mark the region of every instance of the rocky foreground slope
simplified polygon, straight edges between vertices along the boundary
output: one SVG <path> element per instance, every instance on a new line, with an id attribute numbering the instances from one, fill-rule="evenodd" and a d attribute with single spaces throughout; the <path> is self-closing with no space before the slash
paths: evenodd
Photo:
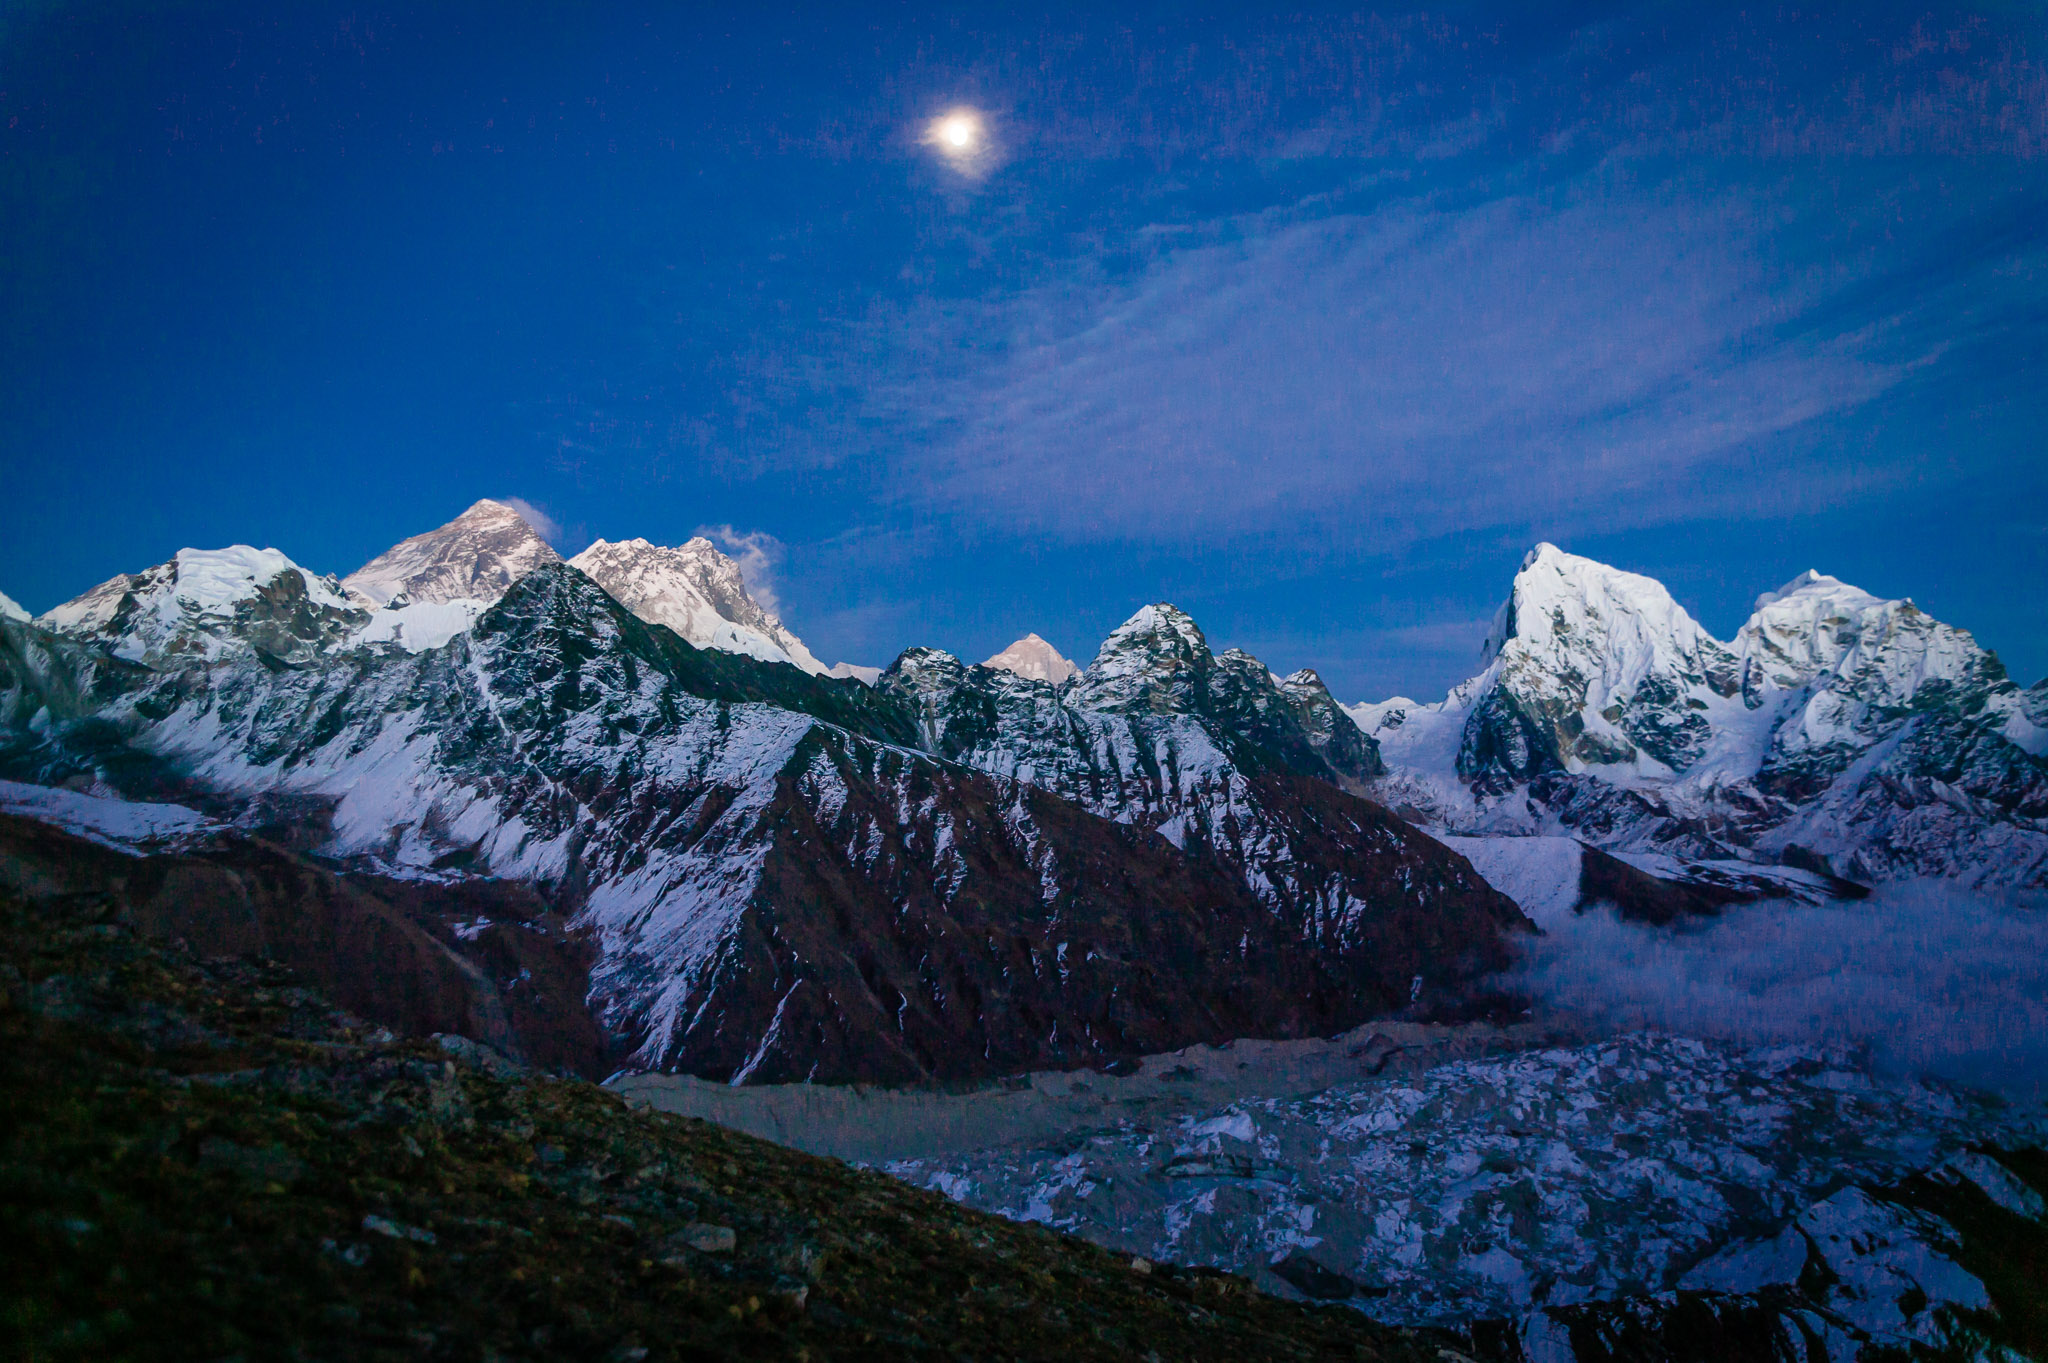
<path id="1" fill-rule="evenodd" d="M 1525 560 L 1482 653 L 1483 671 L 1432 706 L 1398 698 L 1349 711 L 1379 744 L 1390 772 L 1373 787 L 1382 798 L 1452 832 L 1482 834 L 1568 833 L 1610 850 L 1803 865 L 1866 881 L 1930 875 L 1989 885 L 2048 885 L 2048 684 L 2021 691 L 1993 653 L 1904 600 L 1883 600 L 1813 572 L 1763 596 L 1731 644 L 1713 639 L 1654 581 L 1540 544 Z"/>
<path id="2" fill-rule="evenodd" d="M 280 967 L 196 958 L 152 941 L 116 903 L 96 894 L 26 897 L 0 890 L 0 1227 L 11 1267 L 0 1283 L 0 1354 L 31 1359 L 412 1358 L 535 1360 L 1124 1358 L 1437 1360 L 1454 1337 L 1404 1331 L 1276 1300 L 1225 1274 L 1141 1263 L 1083 1242 L 967 1210 L 887 1178 L 682 1119 L 636 1112 L 592 1084 L 524 1076 L 472 1043 L 400 1038 L 338 1011 Z"/>

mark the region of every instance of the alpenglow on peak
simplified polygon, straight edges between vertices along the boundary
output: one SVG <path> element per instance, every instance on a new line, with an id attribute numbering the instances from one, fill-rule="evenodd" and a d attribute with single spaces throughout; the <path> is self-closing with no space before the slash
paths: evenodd
<path id="1" fill-rule="evenodd" d="M 1024 636 L 981 664 L 992 669 L 1007 671 L 1022 677 L 1059 684 L 1076 674 L 1080 669 L 1048 642 L 1034 632 Z"/>
<path id="2" fill-rule="evenodd" d="M 495 603 L 519 579 L 535 569 L 562 559 L 512 506 L 486 498 L 475 503 L 455 519 L 431 531 L 404 540 L 343 579 L 343 585 L 381 608 L 402 594 L 413 604 L 455 602 Z"/>

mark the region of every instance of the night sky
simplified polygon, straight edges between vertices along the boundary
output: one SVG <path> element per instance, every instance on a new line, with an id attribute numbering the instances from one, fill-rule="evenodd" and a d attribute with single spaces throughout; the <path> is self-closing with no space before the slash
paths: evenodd
<path id="1" fill-rule="evenodd" d="M 1435 695 L 1475 670 L 1479 639 L 1526 547 L 1540 538 L 1657 577 L 1724 639 L 1759 593 L 1812 566 L 1973 629 L 2027 684 L 2048 670 L 2048 30 L 2042 6 L 1456 5 L 1417 11 L 1215 6 L 14 4 L 0 18 L 0 587 L 34 611 L 188 546 L 251 542 L 340 574 L 487 495 L 530 502 L 565 553 L 597 538 L 725 536 L 818 656 L 880 665 L 917 642 L 979 658 L 1032 629 L 1085 662 L 1104 633 L 1145 601 L 1169 599 L 1282 672 L 1315 665 L 1342 700 Z M 963 152 L 930 131 L 953 110 L 974 121 Z"/>

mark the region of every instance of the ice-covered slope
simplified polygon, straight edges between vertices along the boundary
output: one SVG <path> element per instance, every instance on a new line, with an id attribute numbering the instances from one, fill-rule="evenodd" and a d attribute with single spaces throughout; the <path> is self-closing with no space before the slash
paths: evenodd
<path id="1" fill-rule="evenodd" d="M 12 599 L 4 593 L 0 593 L 0 619 L 10 619 L 18 621 L 26 621 L 30 619 L 29 614 Z"/>
<path id="2" fill-rule="evenodd" d="M 615 544 L 600 539 L 570 561 L 644 621 L 669 627 L 698 648 L 713 648 L 797 667 L 816 676 L 829 671 L 773 613 L 766 611 L 749 593 L 738 564 L 701 536 L 677 548 L 654 545 L 641 537 Z"/>
<path id="3" fill-rule="evenodd" d="M 1527 556 L 1483 653 L 1484 670 L 1434 706 L 1399 699 L 1349 708 L 1352 718 L 1378 742 L 1390 772 L 1374 788 L 1388 803 L 1457 832 L 1568 832 L 1610 849 L 1807 863 L 1820 856 L 1861 879 L 1937 874 L 1998 883 L 2039 884 L 2048 879 L 2048 739 L 2036 704 L 1966 632 L 1932 619 L 1907 600 L 1884 600 L 1814 572 L 1762 597 L 1731 647 L 1712 639 L 1655 582 L 1541 545 Z"/>
<path id="4" fill-rule="evenodd" d="M 358 602 L 349 599 L 335 580 L 305 571 L 279 551 L 238 545 L 218 550 L 182 549 L 173 560 L 138 573 L 121 575 L 45 613 L 35 622 L 58 633 L 103 646 L 116 656 L 154 666 L 216 657 L 248 647 L 283 661 L 301 662 L 349 637 L 368 617 Z"/>
<path id="5" fill-rule="evenodd" d="M 1029 633 L 983 662 L 982 666 L 1057 685 L 1075 675 L 1080 670 L 1048 642 L 1035 633 Z"/>
<path id="6" fill-rule="evenodd" d="M 918 752 L 919 718 L 894 694 L 692 645 L 635 617 L 575 568 L 559 563 L 528 573 L 465 634 L 432 651 L 342 650 L 282 668 L 243 655 L 154 672 L 124 665 L 25 625 L 0 621 L 12 657 L 43 651 L 41 663 L 12 668 L 1 704 L 36 780 L 117 784 L 137 765 L 266 823 L 299 809 L 322 853 L 395 874 L 429 877 L 478 872 L 536 883 L 593 935 L 592 1006 L 639 1063 L 740 1081 L 961 1077 L 1082 1064 L 1229 1036 L 1328 1033 L 1408 1002 L 1416 973 L 1442 998 L 1504 959 L 1500 934 L 1518 915 L 1443 848 L 1374 823 L 1369 806 L 1313 781 L 1328 801 L 1278 788 L 1302 847 L 1337 847 L 1339 869 L 1372 886 L 1371 950 L 1341 950 L 1309 933 L 1240 875 L 1217 875 L 1206 842 L 1184 846 L 1033 785 Z M 97 667 L 119 673 L 79 705 Z"/>
<path id="7" fill-rule="evenodd" d="M 382 608 L 401 596 L 409 603 L 494 602 L 527 573 L 562 559 L 511 506 L 486 498 L 475 503 L 453 521 L 401 542 L 344 578 L 343 586 Z"/>

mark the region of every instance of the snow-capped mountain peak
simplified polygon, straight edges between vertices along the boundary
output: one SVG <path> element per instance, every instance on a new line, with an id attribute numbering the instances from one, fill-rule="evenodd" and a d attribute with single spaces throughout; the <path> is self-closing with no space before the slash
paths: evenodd
<path id="1" fill-rule="evenodd" d="M 1758 596 L 1752 616 L 1736 634 L 1735 652 L 1747 665 L 1747 674 L 1782 688 L 1797 687 L 1835 668 L 1861 637 L 1866 620 L 1887 607 L 1905 603 L 1887 602 L 1837 579 L 1810 569 L 1778 589 Z"/>
<path id="2" fill-rule="evenodd" d="M 1527 777 L 1547 769 L 1577 770 L 1589 766 L 1644 767 L 1653 772 L 1685 769 L 1701 756 L 1709 730 L 1702 712 L 1738 692 L 1740 671 L 1735 657 L 1711 636 L 1654 580 L 1564 552 L 1545 542 L 1528 553 L 1482 652 L 1495 680 L 1465 732 L 1457 766 L 1468 778 Z"/>
<path id="3" fill-rule="evenodd" d="M 875 687 L 884 669 L 877 666 L 858 665 L 843 660 L 832 665 L 824 674 L 829 678 L 841 680 L 857 680 L 870 687 Z"/>
<path id="4" fill-rule="evenodd" d="M 1813 570 L 1762 596 L 1731 648 L 1710 637 L 1656 582 L 1540 545 L 1526 557 L 1486 649 L 1486 669 L 1434 706 L 1398 700 L 1349 708 L 1352 718 L 1378 741 L 1391 770 L 1376 791 L 1386 803 L 1415 808 L 1453 831 L 1572 832 L 1607 849 L 1747 859 L 1821 855 L 1854 876 L 1967 875 L 2031 885 L 2048 875 L 2048 833 L 2036 813 L 2048 798 L 2048 732 L 2039 695 L 2017 689 L 1998 660 L 1963 630 L 1933 619 L 1909 600 L 1885 600 Z"/>
<path id="5" fill-rule="evenodd" d="M 10 597 L 0 591 L 0 618 L 11 619 L 22 622 L 27 622 L 30 618 L 29 614 Z"/>
<path id="6" fill-rule="evenodd" d="M 703 537 L 693 538 L 679 548 L 658 546 L 641 537 L 618 543 L 599 540 L 569 561 L 642 619 L 671 628 L 696 647 L 718 649 L 793 666 L 817 676 L 829 671 L 772 612 L 768 611 L 749 593 L 740 566 Z"/>
<path id="7" fill-rule="evenodd" d="M 1035 632 L 1027 634 L 984 662 L 983 666 L 1012 673 L 1019 676 L 1048 682 L 1056 685 L 1075 675 L 1080 669 Z"/>
<path id="8" fill-rule="evenodd" d="M 36 623 L 54 631 L 100 643 L 115 655 L 154 666 L 185 659 L 209 659 L 240 643 L 284 659 L 298 661 L 334 644 L 360 625 L 366 615 L 333 578 L 312 574 L 275 549 L 238 545 L 216 550 L 181 549 L 172 560 L 139 573 L 120 575 L 45 613 Z"/>
<path id="9" fill-rule="evenodd" d="M 1482 660 L 1489 663 L 1513 646 L 1520 655 L 1597 662 L 1603 679 L 1625 684 L 1660 666 L 1702 671 L 1708 657 L 1725 666 L 1725 650 L 1655 580 L 1565 552 L 1546 542 L 1528 552 L 1482 650 Z"/>
<path id="10" fill-rule="evenodd" d="M 404 540 L 343 579 L 343 585 L 381 608 L 402 594 L 415 606 L 463 601 L 487 605 L 501 598 L 511 585 L 536 568 L 562 560 L 512 506 L 486 498 L 475 503 L 455 519 L 431 531 Z"/>
<path id="11" fill-rule="evenodd" d="M 1108 636 L 1094 659 L 1077 679 L 1074 703 L 1084 708 L 1111 711 L 1186 711 L 1198 704 L 1204 681 L 1215 660 L 1199 627 L 1189 615 L 1168 603 L 1158 603 L 1141 608 Z"/>

